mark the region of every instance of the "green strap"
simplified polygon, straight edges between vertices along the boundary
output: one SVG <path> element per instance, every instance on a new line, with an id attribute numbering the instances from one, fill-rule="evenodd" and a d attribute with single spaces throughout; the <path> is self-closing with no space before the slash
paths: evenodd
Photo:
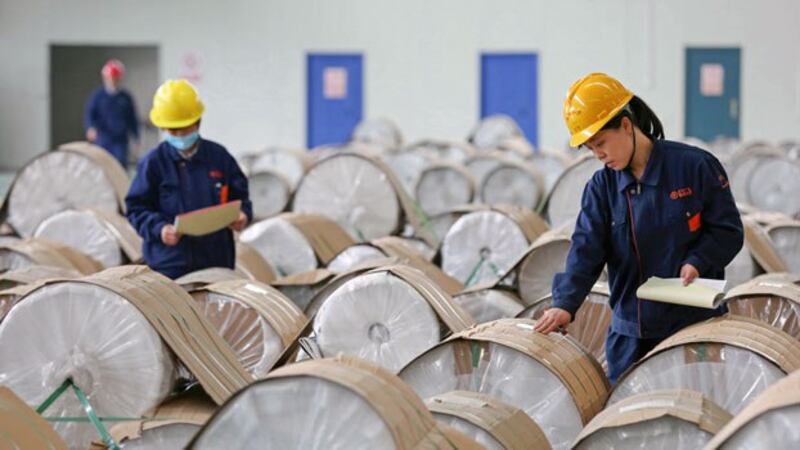
<path id="1" fill-rule="evenodd" d="M 695 349 L 697 353 L 698 362 L 702 362 L 706 361 L 708 357 L 705 344 L 701 343 L 697 345 L 696 344 Z"/>
<path id="2" fill-rule="evenodd" d="M 120 447 L 116 444 L 104 424 L 97 416 L 93 408 L 89 402 L 88 399 L 80 388 L 70 381 L 73 389 L 90 421 L 108 448 L 112 450 L 120 450 Z"/>
<path id="3" fill-rule="evenodd" d="M 354 227 L 354 229 L 360 242 L 362 243 L 367 242 L 367 240 L 365 236 L 360 229 Z"/>
<path id="4" fill-rule="evenodd" d="M 48 417 L 44 417 L 47 421 L 54 422 L 80 422 L 82 423 L 91 422 L 90 417 L 80 416 L 50 416 Z M 146 420 L 149 418 L 143 417 L 127 417 L 105 416 L 99 416 L 96 418 L 102 422 L 115 422 L 138 421 Z M 158 418 L 157 420 L 170 420 L 166 419 Z"/>
<path id="5" fill-rule="evenodd" d="M 503 275 L 502 274 L 499 268 L 491 261 L 488 262 L 489 266 L 497 277 L 501 277 Z"/>
<path id="6" fill-rule="evenodd" d="M 477 264 L 474 267 L 470 273 L 465 283 L 465 288 L 470 287 L 474 282 L 477 274 L 480 268 L 483 264 L 485 261 L 483 257 L 481 257 Z"/>
<path id="7" fill-rule="evenodd" d="M 286 277 L 287 275 L 286 271 L 282 268 L 280 266 L 276 266 L 276 270 L 277 270 L 280 277 Z"/>
<path id="8" fill-rule="evenodd" d="M 120 447 L 116 444 L 100 418 L 96 414 L 88 399 L 81 389 L 74 384 L 71 378 L 67 378 L 36 410 L 38 414 L 42 414 L 71 386 L 82 407 L 87 414 L 87 418 L 66 417 L 56 418 L 50 417 L 44 418 L 50 421 L 61 422 L 69 422 L 90 421 L 107 447 L 112 450 L 120 450 Z M 133 419 L 125 418 L 125 420 L 140 420 L 140 418 Z M 113 418 L 107 418 L 105 420 L 109 420 Z"/>
<path id="9" fill-rule="evenodd" d="M 415 210 L 415 213 L 420 217 L 421 221 L 421 225 L 429 231 L 435 239 L 440 240 L 440 238 L 432 227 L 430 219 L 427 215 L 422 209 L 418 202 L 413 197 L 409 196 L 411 203 Z"/>
<path id="10" fill-rule="evenodd" d="M 71 379 L 67 379 L 41 404 L 37 407 L 36 412 L 41 415 L 45 411 L 63 394 L 72 383 Z"/>

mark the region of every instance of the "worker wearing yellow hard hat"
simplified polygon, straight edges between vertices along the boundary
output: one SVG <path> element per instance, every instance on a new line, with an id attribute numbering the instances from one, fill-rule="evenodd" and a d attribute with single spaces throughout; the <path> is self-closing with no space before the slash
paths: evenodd
<path id="1" fill-rule="evenodd" d="M 163 130 L 163 141 L 140 161 L 137 172 L 126 198 L 127 214 L 129 220 L 143 238 L 143 251 L 145 262 L 152 268 L 171 278 L 176 278 L 193 271 L 211 267 L 233 268 L 235 263 L 235 247 L 232 231 L 241 231 L 252 218 L 252 206 L 249 200 L 247 180 L 235 160 L 223 146 L 201 137 L 199 132 L 204 106 L 195 87 L 185 80 L 168 80 L 159 87 L 154 96 L 150 119 L 154 125 Z M 174 225 L 175 217 L 181 214 L 225 203 L 241 199 L 241 210 L 238 218 L 229 227 L 203 236 L 182 236 Z"/>
<path id="2" fill-rule="evenodd" d="M 650 277 L 681 278 L 685 285 L 699 277 L 723 279 L 725 269 L 743 245 L 743 228 L 724 169 L 714 156 L 701 149 L 665 139 L 662 123 L 645 102 L 612 77 L 602 73 L 592 73 L 576 81 L 569 90 L 563 108 L 563 114 L 572 147 L 586 147 L 606 166 L 594 174 L 585 187 L 565 269 L 553 278 L 553 306 L 543 314 L 536 327 L 538 331 L 546 333 L 561 329 L 570 323 L 606 265 L 608 269 L 610 293 L 609 302 L 613 315 L 606 339 L 606 354 L 610 380 L 615 383 L 622 373 L 662 340 L 685 326 L 724 313 L 727 308 L 705 309 L 639 299 L 635 291 Z"/>

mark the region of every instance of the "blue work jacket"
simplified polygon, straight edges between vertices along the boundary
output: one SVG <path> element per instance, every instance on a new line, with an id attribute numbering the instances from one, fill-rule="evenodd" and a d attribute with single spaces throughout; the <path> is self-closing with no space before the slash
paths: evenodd
<path id="1" fill-rule="evenodd" d="M 724 279 L 724 269 L 743 246 L 743 226 L 723 167 L 713 155 L 698 148 L 667 140 L 656 140 L 640 182 L 628 170 L 616 172 L 608 168 L 597 171 L 586 185 L 564 272 L 556 275 L 553 281 L 553 305 L 574 315 L 607 263 L 610 293 L 609 303 L 613 311 L 611 330 L 624 335 L 641 338 L 663 338 L 688 325 L 726 312 L 725 306 L 712 310 L 637 299 L 636 289 L 653 275 L 664 278 L 678 277 L 682 266 L 688 263 L 696 267 L 701 277 Z"/>
<path id="2" fill-rule="evenodd" d="M 235 160 L 224 147 L 211 141 L 201 139 L 196 153 L 189 159 L 184 159 L 175 148 L 164 142 L 150 152 L 139 162 L 137 172 L 126 198 L 127 218 L 143 239 L 143 255 L 148 266 L 173 279 L 193 271 L 211 267 L 224 267 L 233 268 L 235 264 L 235 245 L 231 229 L 227 228 L 211 234 L 197 237 L 183 235 L 176 246 L 166 246 L 161 239 L 161 230 L 164 225 L 173 223 L 176 215 L 219 204 L 224 191 L 228 190 L 228 201 L 242 200 L 242 210 L 252 221 L 252 206 L 249 200 L 247 180 Z"/>
<path id="3" fill-rule="evenodd" d="M 139 132 L 135 106 L 132 96 L 126 90 L 121 90 L 115 93 L 109 93 L 102 87 L 93 92 L 85 108 L 84 123 L 85 128 L 96 128 L 99 142 L 123 142 L 127 144 L 128 137 L 132 136 L 138 140 Z"/>

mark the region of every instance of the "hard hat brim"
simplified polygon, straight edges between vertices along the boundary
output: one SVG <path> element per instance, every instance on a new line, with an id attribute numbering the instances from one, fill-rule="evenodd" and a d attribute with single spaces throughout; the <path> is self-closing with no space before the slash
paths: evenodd
<path id="1" fill-rule="evenodd" d="M 188 127 L 199 121 L 203 113 L 203 109 L 201 106 L 201 109 L 197 114 L 185 119 L 179 120 L 170 120 L 160 117 L 153 108 L 150 112 L 149 117 L 153 125 L 161 129 L 175 129 Z"/>
<path id="2" fill-rule="evenodd" d="M 582 145 L 596 134 L 628 104 L 633 97 L 633 93 L 627 95 L 624 101 L 618 106 L 613 109 L 605 116 L 588 127 L 571 135 L 569 144 L 571 148 L 576 148 Z"/>

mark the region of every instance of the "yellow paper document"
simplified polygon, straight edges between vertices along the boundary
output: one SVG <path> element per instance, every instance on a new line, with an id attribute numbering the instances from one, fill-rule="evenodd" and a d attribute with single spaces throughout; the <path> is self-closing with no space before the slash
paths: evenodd
<path id="1" fill-rule="evenodd" d="M 194 236 L 200 236 L 210 234 L 226 227 L 232 223 L 238 218 L 241 206 L 241 201 L 237 200 L 232 202 L 197 210 L 187 213 L 179 215 L 175 218 L 175 226 L 178 232 L 185 235 Z"/>
<path id="2" fill-rule="evenodd" d="M 683 281 L 679 278 L 664 279 L 656 277 L 651 277 L 641 286 L 637 290 L 637 297 L 641 299 L 712 309 L 717 308 L 724 297 L 725 280 L 717 280 L 697 279 L 687 286 L 683 286 Z"/>

